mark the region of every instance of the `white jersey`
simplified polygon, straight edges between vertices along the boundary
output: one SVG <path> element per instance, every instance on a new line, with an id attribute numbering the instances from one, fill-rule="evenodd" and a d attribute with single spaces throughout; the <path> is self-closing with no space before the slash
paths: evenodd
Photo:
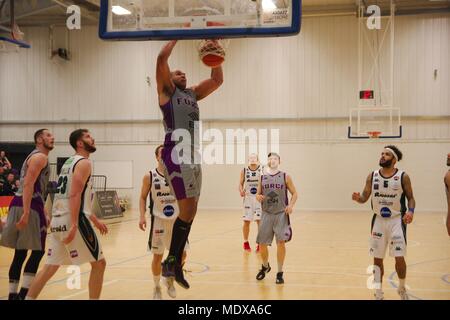
<path id="1" fill-rule="evenodd" d="M 66 160 L 66 161 L 62 167 L 61 172 L 58 179 L 58 188 L 54 198 L 52 210 L 52 216 L 56 217 L 68 214 L 70 214 L 69 196 L 72 183 L 74 170 L 77 163 L 83 159 L 90 160 L 79 155 L 75 155 Z M 80 213 L 83 213 L 88 216 L 92 214 L 92 197 L 93 199 L 92 188 L 91 175 L 90 175 L 83 190 L 82 197 L 81 195 Z"/>
<path id="2" fill-rule="evenodd" d="M 402 183 L 404 171 L 398 170 L 392 177 L 383 177 L 380 172 L 380 170 L 375 170 L 372 175 L 372 197 L 371 201 L 372 205 L 372 209 L 374 213 L 383 217 L 389 217 L 399 215 L 406 212 L 405 196 Z"/>
<path id="3" fill-rule="evenodd" d="M 179 210 L 176 198 L 171 192 L 169 185 L 166 180 L 164 176 L 156 170 L 150 171 L 151 184 L 150 197 L 150 212 L 153 216 L 164 219 L 168 220 L 172 220 L 176 219 L 179 213 Z"/>
<path id="4" fill-rule="evenodd" d="M 245 197 L 256 197 L 258 185 L 263 171 L 261 166 L 259 166 L 254 170 L 252 170 L 248 167 L 244 168 L 244 183 Z"/>

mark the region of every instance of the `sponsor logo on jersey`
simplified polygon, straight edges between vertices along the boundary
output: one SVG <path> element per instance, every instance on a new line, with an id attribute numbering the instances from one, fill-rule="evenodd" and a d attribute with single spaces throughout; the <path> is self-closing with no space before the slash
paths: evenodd
<path id="1" fill-rule="evenodd" d="M 384 208 L 381 208 L 380 213 L 381 216 L 385 218 L 390 217 L 392 214 L 390 209 L 386 207 L 382 207 Z"/>
<path id="2" fill-rule="evenodd" d="M 379 179 L 376 178 L 375 180 L 374 178 L 374 182 L 379 182 Z"/>
<path id="3" fill-rule="evenodd" d="M 70 254 L 71 258 L 75 258 L 78 257 L 78 253 L 77 250 L 74 250 L 70 251 Z"/>
<path id="4" fill-rule="evenodd" d="M 61 225 L 63 226 L 51 227 L 51 232 L 66 232 L 67 230 L 67 226 L 65 225 Z"/>
<path id="5" fill-rule="evenodd" d="M 158 229 L 160 230 L 155 230 L 154 233 L 157 234 L 163 234 L 164 232 L 164 230 L 162 229 Z"/>
<path id="6" fill-rule="evenodd" d="M 397 246 L 395 249 L 397 251 L 401 251 L 402 249 L 402 248 Z"/>
<path id="7" fill-rule="evenodd" d="M 250 193 L 255 195 L 257 192 L 257 188 L 254 187 L 250 189 Z"/>
<path id="8" fill-rule="evenodd" d="M 173 215 L 175 212 L 175 210 L 173 206 L 169 205 L 169 206 L 164 207 L 163 212 L 164 215 L 168 217 L 174 216 Z"/>
<path id="9" fill-rule="evenodd" d="M 394 179 L 394 180 L 398 181 L 396 180 L 399 180 L 399 176 L 395 176 Z"/>
<path id="10" fill-rule="evenodd" d="M 51 256 L 52 254 L 52 249 L 48 249 L 48 256 Z"/>
<path id="11" fill-rule="evenodd" d="M 256 172 L 253 172 L 252 175 L 252 177 L 255 177 L 256 176 Z"/>
<path id="12" fill-rule="evenodd" d="M 155 184 L 155 190 L 160 190 L 161 189 L 161 185 L 158 183 L 159 184 Z"/>
<path id="13" fill-rule="evenodd" d="M 374 184 L 374 190 L 379 190 L 379 184 Z"/>
<path id="14" fill-rule="evenodd" d="M 374 195 L 374 197 L 392 198 L 396 198 L 397 196 L 397 194 L 388 194 L 377 192 Z"/>
<path id="15" fill-rule="evenodd" d="M 157 197 L 164 197 L 171 196 L 171 193 L 169 192 L 163 192 L 159 191 L 158 193 L 157 191 Z"/>

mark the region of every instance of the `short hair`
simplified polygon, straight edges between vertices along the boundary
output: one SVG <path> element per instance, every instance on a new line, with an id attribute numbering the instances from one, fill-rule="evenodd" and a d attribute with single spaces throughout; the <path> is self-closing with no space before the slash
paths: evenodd
<path id="1" fill-rule="evenodd" d="M 388 148 L 395 152 L 396 155 L 398 159 L 398 161 L 401 161 L 403 157 L 403 155 L 401 151 L 394 145 L 388 145 L 384 147 L 387 148 Z"/>
<path id="2" fill-rule="evenodd" d="M 77 143 L 82 137 L 85 133 L 90 132 L 86 129 L 78 129 L 74 131 L 73 131 L 70 135 L 69 141 L 71 146 L 76 150 L 77 150 Z"/>
<path id="3" fill-rule="evenodd" d="M 157 146 L 157 148 L 155 150 L 155 155 L 157 158 L 160 149 L 164 147 L 163 145 L 161 145 Z"/>
<path id="4" fill-rule="evenodd" d="M 270 152 L 268 155 L 268 159 L 269 158 L 272 156 L 277 156 L 280 161 L 280 155 L 278 153 L 274 152 Z"/>
<path id="5" fill-rule="evenodd" d="M 37 139 L 42 136 L 45 130 L 49 130 L 45 128 L 44 128 L 42 129 L 37 130 L 34 134 L 34 141 L 36 145 L 37 143 Z"/>

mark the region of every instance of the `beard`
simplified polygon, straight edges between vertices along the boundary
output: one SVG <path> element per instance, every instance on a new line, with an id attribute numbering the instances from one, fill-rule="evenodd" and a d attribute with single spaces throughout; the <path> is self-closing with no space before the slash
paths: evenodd
<path id="1" fill-rule="evenodd" d="M 94 153 L 96 151 L 96 147 L 94 146 L 92 146 L 83 141 L 84 147 L 86 151 L 90 153 Z"/>
<path id="2" fill-rule="evenodd" d="M 54 149 L 54 145 L 51 145 L 45 142 L 44 142 L 43 146 L 45 146 L 43 147 L 50 151 Z"/>
<path id="3" fill-rule="evenodd" d="M 392 164 L 392 159 L 390 160 L 388 160 L 384 162 L 383 163 L 380 159 L 379 165 L 384 168 L 390 167 Z"/>

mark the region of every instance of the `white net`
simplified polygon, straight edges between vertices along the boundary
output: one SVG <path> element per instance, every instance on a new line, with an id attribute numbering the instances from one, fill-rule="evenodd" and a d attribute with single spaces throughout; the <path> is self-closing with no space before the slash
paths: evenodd
<path id="1" fill-rule="evenodd" d="M 221 39 L 216 39 L 214 40 L 208 39 L 204 40 L 199 41 L 198 45 L 198 49 L 199 55 L 200 60 L 203 60 L 204 57 L 208 55 L 214 55 L 224 59 L 225 61 L 226 55 L 226 50 L 229 44 L 229 40 Z"/>

